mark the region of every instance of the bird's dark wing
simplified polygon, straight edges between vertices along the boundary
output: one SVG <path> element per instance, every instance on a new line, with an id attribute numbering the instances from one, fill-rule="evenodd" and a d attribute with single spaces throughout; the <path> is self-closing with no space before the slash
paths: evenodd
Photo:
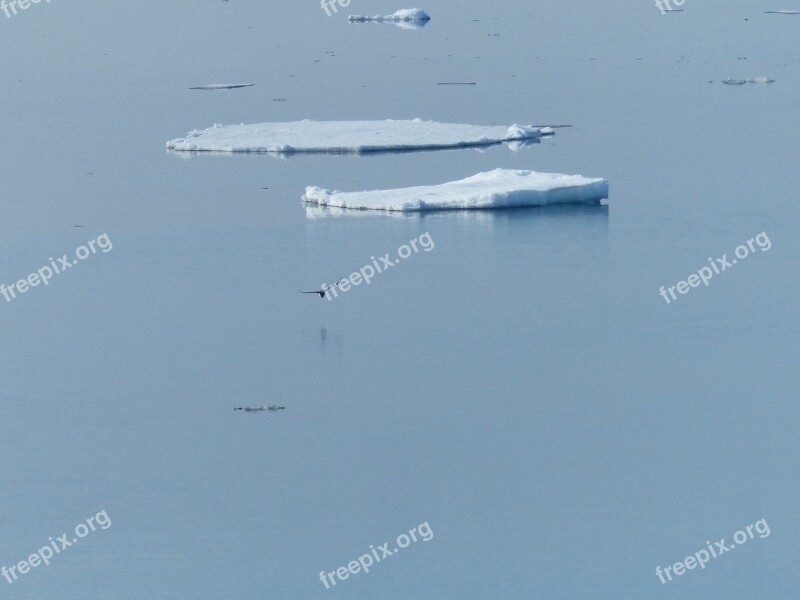
<path id="1" fill-rule="evenodd" d="M 300 293 L 309 294 L 319 294 L 319 293 L 324 290 L 321 290 L 317 291 L 300 291 Z"/>

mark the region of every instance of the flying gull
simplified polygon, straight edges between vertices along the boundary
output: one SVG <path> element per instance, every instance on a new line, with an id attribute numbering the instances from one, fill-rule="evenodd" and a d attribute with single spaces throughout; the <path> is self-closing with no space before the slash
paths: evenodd
<path id="1" fill-rule="evenodd" d="M 320 290 L 314 291 L 300 291 L 300 293 L 307 294 L 318 294 L 321 298 L 325 298 L 325 295 L 328 290 L 333 288 L 339 285 L 344 279 L 340 279 L 337 283 L 331 285 Z"/>

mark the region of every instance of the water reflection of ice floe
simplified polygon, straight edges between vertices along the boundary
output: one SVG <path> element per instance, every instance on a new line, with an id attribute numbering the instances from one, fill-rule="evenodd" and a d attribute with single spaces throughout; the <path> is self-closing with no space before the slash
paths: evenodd
<path id="1" fill-rule="evenodd" d="M 593 204 L 569 204 L 521 207 L 489 210 L 444 210 L 421 212 L 408 212 L 343 209 L 308 204 L 304 205 L 306 220 L 320 222 L 326 219 L 350 219 L 367 218 L 402 219 L 412 221 L 425 221 L 433 219 L 443 219 L 465 221 L 479 223 L 493 223 L 516 219 L 557 220 L 563 219 L 567 221 L 584 220 L 594 221 L 599 219 L 607 224 L 610 206 L 604 202 Z"/>

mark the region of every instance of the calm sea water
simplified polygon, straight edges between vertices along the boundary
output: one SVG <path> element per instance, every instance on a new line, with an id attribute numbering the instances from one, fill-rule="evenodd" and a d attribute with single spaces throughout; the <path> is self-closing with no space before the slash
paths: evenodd
<path id="1" fill-rule="evenodd" d="M 676 598 L 781 599 L 795 595 L 800 532 L 797 473 L 798 237 L 797 168 L 800 127 L 800 17 L 762 14 L 792 4 L 685 0 L 684 12 L 662 16 L 652 2 L 554 0 L 485 2 L 431 0 L 423 6 L 434 18 L 422 31 L 346 23 L 346 13 L 385 14 L 403 7 L 384 0 L 356 1 L 331 18 L 313 1 L 53 2 L 0 18 L 0 282 L 10 284 L 106 232 L 114 249 L 95 255 L 10 303 L 0 300 L 0 564 L 10 567 L 103 509 L 113 521 L 10 585 L 0 578 L 1 597 L 12 599 L 297 599 Z M 214 123 L 415 117 L 472 124 L 574 123 L 533 148 L 370 156 L 191 156 L 166 153 L 165 141 Z M 609 206 L 401 216 L 366 215 L 308 218 L 299 200 L 306 185 L 352 190 L 439 183 L 500 167 L 607 177 L 612 185 Z M 347 275 L 428 231 L 436 249 L 416 255 L 331 303 L 296 293 Z M 658 293 L 763 231 L 773 244 L 667 306 Z M 318 578 L 426 521 L 435 534 L 327 591 Z M 662 586 L 655 572 L 763 518 L 772 531 Z M 255 87 L 230 91 L 189 91 L 196 84 L 255 82 Z M 286 411 L 245 415 L 233 406 L 284 404 Z M 722 78 L 775 78 L 770 86 L 726 86 Z M 473 81 L 475 86 L 437 86 L 441 81 Z"/>

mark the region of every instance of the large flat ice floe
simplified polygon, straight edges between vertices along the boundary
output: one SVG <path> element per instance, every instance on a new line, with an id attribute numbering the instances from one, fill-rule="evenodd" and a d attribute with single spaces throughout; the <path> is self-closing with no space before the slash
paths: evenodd
<path id="1" fill-rule="evenodd" d="M 497 169 L 489 172 L 480 173 L 462 180 L 437 185 L 395 189 L 358 192 L 347 192 L 331 191 L 315 187 L 307 187 L 302 201 L 316 205 L 349 209 L 413 212 L 440 210 L 490 209 L 576 203 L 597 203 L 608 197 L 608 181 L 600 178 L 589 178 L 578 175 L 568 175 L 519 170 Z"/>
<path id="2" fill-rule="evenodd" d="M 451 124 L 416 120 L 359 121 L 298 121 L 224 126 L 217 124 L 208 129 L 191 131 L 186 137 L 167 142 L 167 149 L 179 151 L 290 153 L 357 153 L 446 149 L 487 146 L 507 142 L 530 142 L 554 133 L 553 129 L 517 125 L 507 126 L 480 126 L 464 124 Z"/>
<path id="3" fill-rule="evenodd" d="M 352 22 L 426 22 L 430 20 L 430 16 L 422 9 L 415 8 L 413 9 L 405 9 L 399 10 L 390 15 L 382 16 L 377 15 L 375 16 L 349 15 L 348 20 Z"/>

